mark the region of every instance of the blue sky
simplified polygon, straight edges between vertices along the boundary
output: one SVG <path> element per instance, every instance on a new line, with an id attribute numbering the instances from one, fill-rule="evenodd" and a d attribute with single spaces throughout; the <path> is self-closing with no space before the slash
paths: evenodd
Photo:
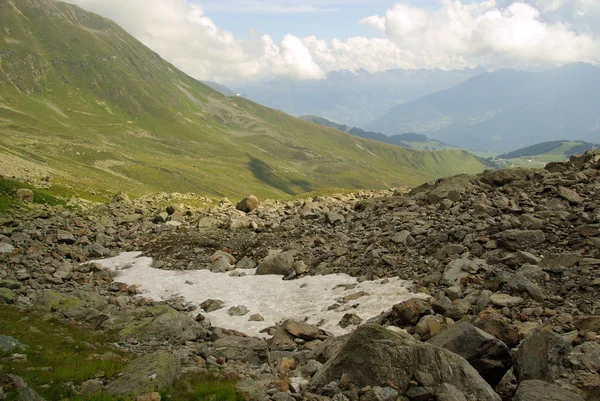
<path id="1" fill-rule="evenodd" d="M 329 72 L 341 70 L 374 72 L 395 69 L 440 68 L 446 70 L 481 67 L 492 70 L 507 67 L 526 69 L 551 67 L 576 62 L 600 64 L 600 0 L 126 0 L 67 0 L 82 7 L 112 19 L 134 36 L 180 69 L 197 78 L 227 83 L 242 80 L 257 80 L 280 76 L 296 79 L 323 79 Z"/>

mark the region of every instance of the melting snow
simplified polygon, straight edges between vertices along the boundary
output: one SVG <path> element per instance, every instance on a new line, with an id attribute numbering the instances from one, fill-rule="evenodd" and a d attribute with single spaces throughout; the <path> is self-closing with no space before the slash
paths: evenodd
<path id="1" fill-rule="evenodd" d="M 261 336 L 260 331 L 287 318 L 291 318 L 317 325 L 323 329 L 338 335 L 351 331 L 354 327 L 342 328 L 338 324 L 345 313 L 355 313 L 365 321 L 391 308 L 394 304 L 413 297 L 425 297 L 420 294 L 413 294 L 408 289 L 411 283 L 395 278 L 358 283 L 356 278 L 343 274 L 304 277 L 296 280 L 284 281 L 281 276 L 269 275 L 255 275 L 255 270 L 238 270 L 248 275 L 235 278 L 227 273 L 213 273 L 206 270 L 169 271 L 152 268 L 152 258 L 141 256 L 141 252 L 127 252 L 113 258 L 93 261 L 104 268 L 118 271 L 117 281 L 130 285 L 139 284 L 143 295 L 158 301 L 180 296 L 193 304 L 198 305 L 208 299 L 217 299 L 224 302 L 224 308 L 206 314 L 214 326 L 237 330 L 253 336 Z M 227 311 L 231 306 L 243 305 L 250 310 L 246 316 L 229 316 Z M 327 310 L 341 298 L 350 296 L 361 292 L 367 294 L 348 302 L 333 310 Z M 248 321 L 250 315 L 259 313 L 265 320 L 260 322 Z"/>

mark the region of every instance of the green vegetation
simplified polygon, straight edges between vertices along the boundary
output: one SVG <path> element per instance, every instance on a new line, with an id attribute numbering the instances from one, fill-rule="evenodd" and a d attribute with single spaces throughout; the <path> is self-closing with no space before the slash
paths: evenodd
<path id="1" fill-rule="evenodd" d="M 212 374 L 202 375 L 188 374 L 183 376 L 174 386 L 170 392 L 163 394 L 167 396 L 171 395 L 171 399 L 181 401 L 241 401 L 244 399 L 236 393 L 235 384 L 233 381 L 224 381 Z"/>
<path id="2" fill-rule="evenodd" d="M 71 5 L 47 0 L 24 0 L 17 2 L 0 2 L 0 133 L 0 164 L 5 156 L 17 172 L 33 166 L 52 177 L 52 184 L 65 188 L 79 197 L 107 199 L 121 189 L 135 197 L 151 192 L 193 192 L 216 196 L 238 197 L 253 193 L 261 197 L 280 198 L 318 189 L 386 188 L 404 185 L 416 185 L 437 177 L 484 170 L 483 164 L 465 152 L 459 151 L 433 153 L 404 149 L 360 138 L 303 121 L 239 97 L 226 97 L 184 74 L 110 21 Z"/>
<path id="3" fill-rule="evenodd" d="M 102 394 L 84 396 L 78 393 L 75 388 L 87 380 L 95 378 L 114 378 L 125 366 L 132 356 L 122 352 L 110 345 L 111 338 L 101 333 L 93 333 L 85 329 L 62 323 L 56 318 L 25 311 L 12 306 L 0 305 L 0 335 L 11 336 L 28 347 L 10 352 L 0 352 L 0 374 L 9 373 L 22 377 L 26 383 L 47 400 L 86 401 L 117 401 L 125 399 Z M 235 391 L 235 383 L 230 380 L 224 380 L 213 374 L 188 374 L 182 376 L 169 391 L 163 392 L 164 399 L 183 401 L 242 401 Z M 25 360 L 11 357 L 15 353 L 26 355 Z"/>
<path id="4" fill-rule="evenodd" d="M 0 334 L 14 337 L 28 348 L 17 352 L 26 355 L 26 361 L 11 358 L 9 353 L 0 353 L 1 373 L 8 373 L 18 375 L 41 395 L 50 400 L 69 399 L 78 400 L 72 385 L 78 385 L 87 380 L 97 377 L 113 377 L 125 366 L 128 356 L 112 347 L 105 346 L 110 340 L 102 335 L 91 333 L 90 331 L 62 324 L 58 320 L 23 311 L 15 307 L 7 306 L 0 306 Z"/>
<path id="5" fill-rule="evenodd" d="M 600 146 L 591 143 L 580 141 L 575 141 L 562 140 L 558 141 L 553 141 L 545 142 L 527 147 L 516 151 L 496 156 L 496 162 L 505 167 L 531 167 L 529 168 L 543 167 L 550 162 L 563 161 L 568 160 L 571 155 L 584 153 L 586 151 L 600 148 Z"/>
<path id="6" fill-rule="evenodd" d="M 54 192 L 49 190 L 38 189 L 26 184 L 17 181 L 5 179 L 0 179 L 0 214 L 5 213 L 19 204 L 20 206 L 25 206 L 16 200 L 15 195 L 18 189 L 29 189 L 33 191 L 34 195 L 33 203 L 37 204 L 56 205 L 65 205 L 64 201 L 54 196 L 53 193 L 58 192 L 59 188 L 55 188 Z"/>

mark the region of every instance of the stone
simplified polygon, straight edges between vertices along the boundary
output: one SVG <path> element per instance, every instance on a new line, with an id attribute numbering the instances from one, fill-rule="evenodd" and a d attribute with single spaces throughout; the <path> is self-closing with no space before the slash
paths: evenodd
<path id="1" fill-rule="evenodd" d="M 257 197 L 253 195 L 249 195 L 249 196 L 243 199 L 236 205 L 236 209 L 246 213 L 249 213 L 255 210 L 259 205 L 259 201 Z"/>
<path id="2" fill-rule="evenodd" d="M 580 263 L 582 259 L 582 255 L 580 253 L 572 252 L 568 252 L 564 253 L 557 253 L 549 254 L 544 257 L 540 263 L 540 267 L 545 268 L 556 268 L 560 267 L 565 268 L 570 268 Z"/>
<path id="3" fill-rule="evenodd" d="M 249 321 L 253 321 L 257 322 L 260 321 L 264 321 L 264 318 L 259 314 L 253 314 L 249 317 Z"/>
<path id="4" fill-rule="evenodd" d="M 253 337 L 229 336 L 225 336 L 212 342 L 212 347 L 215 351 L 211 354 L 218 358 L 223 358 L 227 360 L 235 360 L 255 366 L 259 366 L 268 361 L 268 345 L 265 340 Z"/>
<path id="5" fill-rule="evenodd" d="M 114 203 L 131 203 L 130 199 L 127 194 L 123 191 L 119 191 L 118 193 L 114 195 L 111 202 Z"/>
<path id="6" fill-rule="evenodd" d="M 551 381 L 559 378 L 564 370 L 566 358 L 573 348 L 563 337 L 551 331 L 543 330 L 531 336 L 522 343 L 514 357 L 514 372 L 519 382 L 526 380 L 542 380 Z"/>
<path id="7" fill-rule="evenodd" d="M 471 308 L 471 304 L 467 301 L 462 299 L 457 299 L 451 302 L 450 308 L 445 312 L 445 316 L 446 316 L 454 320 L 459 320 L 463 318 L 468 313 Z"/>
<path id="8" fill-rule="evenodd" d="M 200 304 L 201 309 L 208 313 L 215 311 L 224 307 L 224 302 L 220 300 L 218 300 L 208 299 Z"/>
<path id="9" fill-rule="evenodd" d="M 4 243 L 0 243 L 0 254 L 5 254 L 13 252 L 15 249 L 15 248 L 12 244 Z"/>
<path id="10" fill-rule="evenodd" d="M 408 230 L 404 230 L 400 232 L 399 232 L 392 237 L 390 240 L 399 245 L 412 246 L 416 245 L 416 242 Z"/>
<path id="11" fill-rule="evenodd" d="M 80 392 L 85 395 L 93 395 L 98 394 L 102 392 L 104 386 L 103 382 L 99 379 L 91 379 L 86 381 L 81 384 Z"/>
<path id="12" fill-rule="evenodd" d="M 32 190 L 22 188 L 16 190 L 15 195 L 16 199 L 21 202 L 29 203 L 33 202 L 34 198 L 34 194 Z"/>
<path id="13" fill-rule="evenodd" d="M 443 384 L 437 387 L 435 395 L 436 397 L 436 401 L 467 401 L 467 399 L 463 393 L 451 384 L 447 383 L 443 383 Z"/>
<path id="14" fill-rule="evenodd" d="M 525 380 L 520 383 L 514 398 L 514 401 L 583 401 L 583 398 L 573 393 L 562 388 L 555 384 L 539 380 Z"/>
<path id="15" fill-rule="evenodd" d="M 545 296 L 539 286 L 531 281 L 523 275 L 517 274 L 508 284 L 508 288 L 517 293 L 526 293 L 530 295 L 534 300 L 541 301 L 545 300 Z"/>
<path id="16" fill-rule="evenodd" d="M 524 302 L 523 298 L 514 296 L 507 295 L 507 294 L 496 293 L 490 296 L 490 300 L 493 305 L 500 307 L 513 307 L 519 305 Z"/>
<path id="17" fill-rule="evenodd" d="M 457 259 L 450 262 L 446 267 L 443 274 L 442 281 L 446 284 L 450 286 L 455 286 L 461 284 L 461 280 L 466 277 L 479 271 L 480 267 L 476 262 L 468 259 Z"/>
<path id="18" fill-rule="evenodd" d="M 511 348 L 515 346 L 519 343 L 519 335 L 517 327 L 506 318 L 491 308 L 481 311 L 474 323 L 476 327 L 497 338 Z"/>
<path id="19" fill-rule="evenodd" d="M 448 328 L 427 342 L 431 344 L 446 349 L 459 355 L 467 360 L 492 387 L 498 384 L 508 369 L 512 366 L 512 362 L 509 349 L 502 341 L 466 322 L 460 322 Z"/>
<path id="20" fill-rule="evenodd" d="M 399 395 L 397 390 L 389 387 L 375 386 L 369 390 L 363 395 L 361 396 L 360 401 L 396 401 Z"/>
<path id="21" fill-rule="evenodd" d="M 463 393 L 467 401 L 500 401 L 500 397 L 491 388 L 479 375 L 476 370 L 461 357 L 447 350 L 414 340 L 409 334 L 396 333 L 377 325 L 366 324 L 358 327 L 355 331 L 345 338 L 339 350 L 312 378 L 310 386 L 323 386 L 344 376 L 357 387 L 376 386 L 385 383 L 403 395 L 409 388 L 415 372 L 419 371 L 434 377 L 439 385 L 450 384 Z"/>
<path id="22" fill-rule="evenodd" d="M 21 343 L 15 338 L 9 336 L 1 335 L 0 333 L 0 351 L 7 353 L 14 351 L 24 351 L 29 347 Z"/>
<path id="23" fill-rule="evenodd" d="M 346 313 L 342 318 L 339 323 L 339 327 L 346 328 L 351 325 L 356 326 L 360 325 L 362 322 L 362 318 L 361 318 L 357 315 L 353 313 Z"/>
<path id="24" fill-rule="evenodd" d="M 228 271 L 234 270 L 236 268 L 226 259 L 228 258 L 220 257 L 213 261 L 210 267 L 211 272 L 216 273 L 224 273 Z"/>
<path id="25" fill-rule="evenodd" d="M 392 307 L 392 317 L 396 320 L 398 325 L 415 325 L 421 318 L 423 316 L 430 313 L 431 308 L 428 302 L 417 298 L 413 298 L 395 305 Z"/>
<path id="26" fill-rule="evenodd" d="M 16 297 L 12 290 L 11 290 L 7 288 L 0 288 L 0 303 L 4 303 L 11 304 L 15 302 Z"/>
<path id="27" fill-rule="evenodd" d="M 338 213 L 332 212 L 328 212 L 325 216 L 326 218 L 326 222 L 330 224 L 334 225 L 338 223 L 342 223 L 346 222 L 344 216 Z"/>
<path id="28" fill-rule="evenodd" d="M 105 390 L 109 395 L 118 396 L 134 395 L 134 396 L 146 394 L 155 391 L 163 391 L 169 388 L 175 381 L 178 377 L 181 371 L 181 363 L 179 359 L 165 352 L 161 351 L 152 354 L 146 355 L 133 361 L 126 366 L 121 376 L 107 385 Z"/>
<path id="29" fill-rule="evenodd" d="M 153 218 L 153 223 L 158 224 L 165 223 L 167 222 L 169 218 L 169 214 L 166 212 L 162 212 L 155 216 L 154 220 Z"/>
<path id="30" fill-rule="evenodd" d="M 309 324 L 303 323 L 288 319 L 283 322 L 282 327 L 289 333 L 295 337 L 301 338 L 310 341 L 316 339 L 320 335 L 321 331 L 318 327 Z"/>
<path id="31" fill-rule="evenodd" d="M 296 350 L 296 344 L 293 339 L 291 335 L 282 327 L 278 327 L 273 335 L 267 342 L 271 351 L 292 351 Z"/>
<path id="32" fill-rule="evenodd" d="M 578 204 L 583 203 L 584 199 L 574 191 L 564 187 L 560 186 L 558 188 L 558 194 L 564 199 L 568 201 L 572 204 Z"/>
<path id="33" fill-rule="evenodd" d="M 21 377 L 10 374 L 0 375 L 0 389 L 5 389 L 8 400 L 27 401 L 46 401 L 42 397 L 37 394 L 35 390 L 28 386 Z M 1 391 L 0 395 L 3 395 Z"/>
<path id="34" fill-rule="evenodd" d="M 499 239 L 505 248 L 512 251 L 524 250 L 535 247 L 546 241 L 546 236 L 544 232 L 540 230 L 525 230 L 512 229 L 501 232 L 499 235 Z"/>
<path id="35" fill-rule="evenodd" d="M 260 262 L 255 274 L 258 275 L 278 275 L 287 276 L 293 272 L 294 272 L 294 259 L 293 252 L 286 251 L 272 255 L 268 256 Z"/>
<path id="36" fill-rule="evenodd" d="M 75 244 L 76 240 L 72 233 L 69 232 L 64 230 L 58 230 L 57 235 L 57 242 L 59 243 L 66 244 L 70 245 Z"/>
<path id="37" fill-rule="evenodd" d="M 246 307 L 242 305 L 237 305 L 239 306 L 234 306 L 229 308 L 227 313 L 231 316 L 243 316 L 249 313 L 249 311 Z"/>
<path id="38" fill-rule="evenodd" d="M 576 346 L 568 356 L 567 358 L 573 367 L 579 370 L 589 370 L 597 372 L 600 372 L 600 344 L 593 341 L 589 341 L 577 346 Z"/>
<path id="39" fill-rule="evenodd" d="M 162 305 L 158 305 L 143 309 L 131 320 L 127 321 L 123 328 L 117 323 L 115 328 L 119 329 L 118 334 L 120 338 L 125 339 L 132 337 L 144 342 L 155 341 L 161 342 L 170 341 L 174 343 L 179 342 L 192 341 L 205 338 L 209 335 L 209 331 L 188 315 L 181 313 L 170 307 Z"/>
<path id="40" fill-rule="evenodd" d="M 156 392 L 152 392 L 150 393 L 149 393 L 142 395 L 136 397 L 136 401 L 161 401 L 162 399 L 160 393 Z"/>

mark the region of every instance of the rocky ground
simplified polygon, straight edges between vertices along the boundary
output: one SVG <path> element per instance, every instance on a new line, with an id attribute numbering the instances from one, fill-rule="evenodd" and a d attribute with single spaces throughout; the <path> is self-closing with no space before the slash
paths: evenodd
<path id="1" fill-rule="evenodd" d="M 141 395 L 169 386 L 180 374 L 210 371 L 237 380 L 238 393 L 249 399 L 341 401 L 439 400 L 600 400 L 600 299 L 600 153 L 589 152 L 564 163 L 552 163 L 540 170 L 516 169 L 488 171 L 477 176 L 456 176 L 408 191 L 369 192 L 286 202 L 264 201 L 249 197 L 236 206 L 224 199 L 211 209 L 194 209 L 181 200 L 163 208 L 169 196 L 131 201 L 122 193 L 108 204 L 82 210 L 47 208 L 0 218 L 0 301 L 56 315 L 71 322 L 115 334 L 119 348 L 141 355 L 118 378 L 100 377 L 77 385 L 84 395 L 98 390 L 114 395 Z M 114 273 L 85 262 L 139 249 L 156 260 L 154 267 L 173 270 L 206 269 L 224 273 L 238 267 L 258 267 L 259 274 L 278 274 L 288 281 L 306 275 L 343 272 L 364 280 L 398 277 L 415 282 L 413 291 L 431 296 L 389 306 L 389 311 L 362 325 L 350 314 L 342 324 L 358 326 L 354 333 L 339 338 L 303 322 L 286 321 L 271 329 L 268 341 L 211 326 L 202 309 L 179 298 L 160 303 L 144 298 L 139 288 L 116 282 Z M 0 382 L 6 390 L 19 388 L 14 377 L 1 376 Z"/>

